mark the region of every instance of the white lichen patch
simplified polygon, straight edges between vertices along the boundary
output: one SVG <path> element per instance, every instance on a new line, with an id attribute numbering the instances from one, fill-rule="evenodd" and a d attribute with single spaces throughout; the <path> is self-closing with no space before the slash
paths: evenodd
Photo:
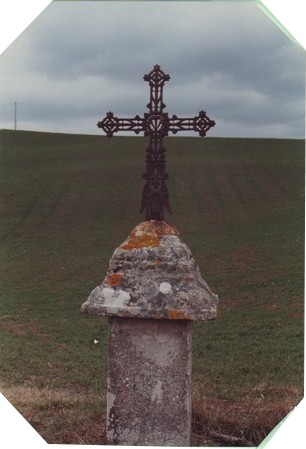
<path id="1" fill-rule="evenodd" d="M 115 292 L 116 291 L 112 288 L 107 287 L 102 289 L 102 293 L 104 297 L 106 300 L 112 298 Z"/>
<path id="2" fill-rule="evenodd" d="M 124 303 L 122 304 L 127 304 L 131 297 L 129 293 L 125 291 L 121 290 L 120 289 L 117 293 L 117 298 L 116 298 L 118 301 Z"/>
<path id="3" fill-rule="evenodd" d="M 171 292 L 172 291 L 172 287 L 170 283 L 166 282 L 161 282 L 163 283 L 160 283 L 159 287 L 159 291 L 164 294 L 167 294 Z"/>
<path id="4" fill-rule="evenodd" d="M 121 290 L 117 290 L 107 287 L 106 287 L 102 289 L 103 302 L 103 306 L 107 308 L 106 309 L 108 313 L 118 313 L 124 308 L 128 305 L 130 298 L 131 298 L 129 293 L 125 291 Z"/>
<path id="5" fill-rule="evenodd" d="M 161 403 L 163 398 L 162 382 L 159 380 L 158 380 L 152 391 L 151 398 L 152 403 Z"/>

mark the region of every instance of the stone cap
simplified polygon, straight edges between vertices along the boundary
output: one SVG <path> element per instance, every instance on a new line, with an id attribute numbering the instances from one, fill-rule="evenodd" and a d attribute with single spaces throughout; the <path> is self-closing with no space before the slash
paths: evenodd
<path id="1" fill-rule="evenodd" d="M 208 320 L 215 319 L 217 315 L 218 296 L 214 294 L 201 276 L 197 265 L 187 245 L 183 243 L 176 228 L 163 221 L 148 220 L 139 224 L 133 229 L 128 237 L 115 251 L 109 262 L 107 273 L 103 282 L 92 291 L 88 299 L 82 306 L 82 312 L 87 314 L 141 318 L 196 320 Z"/>

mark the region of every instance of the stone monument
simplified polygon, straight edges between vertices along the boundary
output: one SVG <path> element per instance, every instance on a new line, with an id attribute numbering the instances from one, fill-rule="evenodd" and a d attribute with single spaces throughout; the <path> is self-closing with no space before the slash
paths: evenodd
<path id="1" fill-rule="evenodd" d="M 88 299 L 82 306 L 83 313 L 105 316 L 109 317 L 108 377 L 107 382 L 107 437 L 109 444 L 128 445 L 173 446 L 189 446 L 191 430 L 191 361 L 192 349 L 191 322 L 195 320 L 212 320 L 216 318 L 218 299 L 202 277 L 190 250 L 182 240 L 178 230 L 164 220 L 164 209 L 171 211 L 169 197 L 165 183 L 167 176 L 165 169 L 165 150 L 161 141 L 168 131 L 195 130 L 203 136 L 213 123 L 202 110 L 197 118 L 180 119 L 176 115 L 171 118 L 163 112 L 162 89 L 165 80 L 170 79 L 157 65 L 144 79 L 149 81 L 151 88 L 150 112 L 141 119 L 138 115 L 133 119 L 119 119 L 108 113 L 105 119 L 97 124 L 110 136 L 121 129 L 139 132 L 143 130 L 150 139 L 147 155 L 146 183 L 143 194 L 141 211 L 146 209 L 146 220 L 134 228 L 126 239 L 115 251 L 110 260 L 104 281 L 92 291 Z"/>

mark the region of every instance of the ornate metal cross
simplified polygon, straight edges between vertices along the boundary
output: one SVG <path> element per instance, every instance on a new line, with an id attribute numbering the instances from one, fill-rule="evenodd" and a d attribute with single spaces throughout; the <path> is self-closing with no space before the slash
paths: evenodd
<path id="1" fill-rule="evenodd" d="M 201 137 L 204 137 L 209 129 L 215 125 L 214 121 L 209 119 L 203 110 L 199 112 L 198 116 L 191 118 L 180 118 L 173 114 L 171 118 L 167 113 L 163 112 L 166 105 L 163 102 L 163 89 L 164 83 L 170 79 L 170 76 L 162 71 L 159 65 L 155 65 L 152 71 L 144 76 L 144 80 L 148 82 L 150 87 L 150 100 L 147 106 L 149 112 L 144 114 L 143 118 L 137 115 L 133 118 L 116 118 L 112 112 L 108 112 L 105 118 L 96 125 L 104 131 L 108 137 L 112 137 L 115 132 L 122 131 L 132 131 L 138 134 L 143 131 L 145 136 L 149 136 L 149 145 L 146 150 L 147 154 L 146 159 L 146 171 L 143 176 L 146 181 L 143 192 L 141 208 L 140 212 L 146 211 L 146 219 L 163 220 L 165 209 L 171 214 L 171 210 L 168 191 L 166 186 L 166 182 L 168 175 L 165 170 L 166 159 L 165 154 L 166 150 L 163 145 L 163 138 L 167 136 L 169 132 L 175 134 L 179 131 L 197 131 Z"/>

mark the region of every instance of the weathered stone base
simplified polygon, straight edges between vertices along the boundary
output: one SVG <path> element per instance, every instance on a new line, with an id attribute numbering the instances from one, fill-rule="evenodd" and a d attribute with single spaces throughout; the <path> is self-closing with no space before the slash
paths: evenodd
<path id="1" fill-rule="evenodd" d="M 109 354 L 107 404 L 107 433 L 108 443 L 113 445 L 190 446 L 191 416 L 191 322 L 186 320 L 165 320 L 109 317 Z"/>

